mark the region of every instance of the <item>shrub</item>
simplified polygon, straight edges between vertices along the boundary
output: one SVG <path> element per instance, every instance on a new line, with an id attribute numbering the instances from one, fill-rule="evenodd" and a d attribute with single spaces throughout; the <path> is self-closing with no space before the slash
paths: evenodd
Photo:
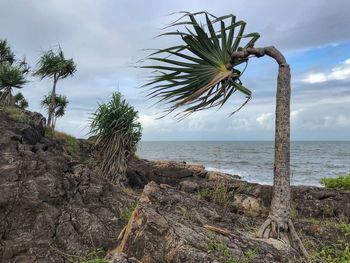
<path id="1" fill-rule="evenodd" d="M 339 176 L 335 178 L 321 178 L 320 181 L 321 185 L 322 185 L 328 188 L 335 188 L 350 191 L 350 173 L 349 175 Z"/>
<path id="2" fill-rule="evenodd" d="M 213 189 L 207 187 L 203 188 L 197 192 L 197 196 L 208 201 L 214 201 L 214 202 L 219 204 L 222 205 L 226 204 L 229 198 L 229 190 L 227 186 L 222 183 L 218 183 Z"/>
<path id="3" fill-rule="evenodd" d="M 118 92 L 112 94 L 112 98 L 110 102 L 100 104 L 98 108 L 91 118 L 90 127 L 90 134 L 94 136 L 95 140 L 95 148 L 97 152 L 100 163 L 100 175 L 113 183 L 122 182 L 125 178 L 127 163 L 136 151 L 137 144 L 141 138 L 141 124 L 137 121 L 138 117 L 138 112 L 123 99 L 122 95 Z"/>

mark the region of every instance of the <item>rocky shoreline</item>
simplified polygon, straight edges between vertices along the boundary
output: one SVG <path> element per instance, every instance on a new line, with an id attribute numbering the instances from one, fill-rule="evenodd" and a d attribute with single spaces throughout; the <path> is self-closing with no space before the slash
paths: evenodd
<path id="1" fill-rule="evenodd" d="M 204 170 L 204 166 L 164 161 L 131 160 L 127 173 L 129 186 L 124 188 L 113 185 L 100 178 L 88 160 L 85 142 L 81 141 L 81 151 L 80 158 L 74 160 L 59 141 L 46 137 L 41 115 L 27 112 L 31 122 L 14 122 L 5 111 L 0 110 L 0 211 L 0 262 L 82 262 L 88 253 L 97 249 L 107 252 L 106 259 L 110 262 L 264 262 L 301 262 L 301 257 L 289 247 L 277 240 L 258 240 L 254 234 L 267 215 L 272 194 L 270 186 L 249 183 L 226 174 Z M 349 243 L 350 237 L 339 227 L 340 223 L 350 223 L 350 192 L 307 186 L 292 187 L 292 213 L 295 226 L 308 250 L 316 252 L 335 243 L 340 239 Z"/>

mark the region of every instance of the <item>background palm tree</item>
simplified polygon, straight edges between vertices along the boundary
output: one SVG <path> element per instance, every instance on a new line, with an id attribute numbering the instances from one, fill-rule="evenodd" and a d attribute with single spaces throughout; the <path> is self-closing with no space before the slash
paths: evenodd
<path id="1" fill-rule="evenodd" d="M 135 154 L 137 145 L 141 138 L 141 125 L 138 121 L 138 112 L 123 99 L 122 95 L 118 92 L 112 94 L 112 99 L 107 103 L 99 104 L 98 108 L 90 120 L 90 134 L 93 135 L 96 150 L 98 154 L 98 158 L 100 162 L 100 175 L 114 183 L 123 183 L 127 180 L 125 176 L 128 160 Z"/>
<path id="2" fill-rule="evenodd" d="M 69 102 L 66 96 L 56 94 L 54 110 L 52 114 L 53 115 L 52 118 L 53 119 L 52 128 L 54 129 L 56 125 L 57 118 L 63 117 L 65 113 L 65 110 Z M 49 109 L 52 98 L 51 99 L 52 94 L 48 94 L 50 95 L 44 96 L 44 98 L 41 102 L 41 106 L 46 108 L 47 110 Z"/>
<path id="3" fill-rule="evenodd" d="M 24 110 L 25 109 L 29 106 L 28 103 L 28 102 L 25 98 L 21 92 L 18 92 L 14 97 L 15 103 L 17 106 Z"/>
<path id="4" fill-rule="evenodd" d="M 7 42 L 7 40 L 0 40 L 0 63 L 7 62 L 11 64 L 12 65 L 15 61 L 15 55 L 13 51 L 11 49 Z"/>
<path id="5" fill-rule="evenodd" d="M 178 30 L 161 34 L 165 35 L 174 35 L 182 38 L 183 44 L 163 49 L 156 50 L 147 58 L 150 64 L 142 67 L 154 70 L 151 76 L 151 80 L 143 86 L 150 88 L 149 98 L 158 98 L 159 102 L 167 104 L 169 113 L 178 108 L 183 108 L 181 117 L 185 117 L 194 112 L 213 107 L 224 105 L 232 95 L 238 92 L 242 93 L 247 97 L 238 110 L 250 100 L 252 92 L 243 86 L 240 79 L 242 72 L 239 66 L 253 57 L 260 57 L 267 55 L 273 58 L 279 65 L 279 70 L 277 84 L 276 107 L 276 122 L 274 174 L 273 196 L 269 216 L 257 233 L 257 237 L 282 239 L 293 247 L 297 249 L 307 257 L 308 255 L 294 228 L 290 215 L 290 154 L 290 69 L 283 55 L 275 47 L 254 48 L 255 43 L 259 37 L 258 33 L 244 34 L 245 22 L 241 20 L 237 21 L 234 15 L 216 17 L 206 12 L 191 13 L 183 12 L 183 16 L 168 27 L 184 26 L 184 30 Z M 198 17 L 204 17 L 204 27 L 197 21 Z"/>
<path id="6" fill-rule="evenodd" d="M 12 89 L 17 88 L 21 89 L 26 82 L 27 84 L 26 76 L 29 71 L 29 66 L 24 58 L 21 60 L 17 60 L 15 55 L 11 48 L 8 44 L 6 40 L 0 40 L 0 93 L 1 91 L 0 100 L 0 105 L 4 106 L 15 105 L 15 99 L 12 94 Z"/>
<path id="7" fill-rule="evenodd" d="M 5 106 L 13 105 L 15 104 L 15 100 L 12 94 L 12 89 L 15 88 L 21 89 L 26 82 L 27 84 L 27 80 L 25 78 L 25 74 L 22 69 L 17 66 L 13 66 L 8 63 L 9 62 L 3 62 L 5 63 L 0 63 L 0 89 L 1 93 L 0 98 L 0 105 Z"/>
<path id="8" fill-rule="evenodd" d="M 64 79 L 70 76 L 73 76 L 76 71 L 76 65 L 72 59 L 66 59 L 63 52 L 60 46 L 57 51 L 51 50 L 53 49 L 47 51 L 43 53 L 37 64 L 37 69 L 33 75 L 38 76 L 42 79 L 46 77 L 53 78 L 53 86 L 51 94 L 51 100 L 49 104 L 47 126 L 53 128 L 54 124 L 54 120 L 53 115 L 55 107 L 56 89 L 57 82 L 61 79 Z"/>

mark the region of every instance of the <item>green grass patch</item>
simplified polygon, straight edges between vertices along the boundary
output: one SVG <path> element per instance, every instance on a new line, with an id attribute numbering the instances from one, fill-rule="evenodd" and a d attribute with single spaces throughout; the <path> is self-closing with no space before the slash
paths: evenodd
<path id="1" fill-rule="evenodd" d="M 349 244 L 341 240 L 338 240 L 337 243 L 333 244 L 333 245 L 322 248 L 319 252 L 316 253 L 311 257 L 310 262 L 317 262 L 338 263 L 350 263 L 350 249 Z"/>
<path id="2" fill-rule="evenodd" d="M 130 219 L 132 215 L 132 214 L 135 209 L 137 205 L 136 203 L 132 203 L 130 204 L 125 208 L 121 211 L 120 219 L 126 224 Z"/>
<path id="3" fill-rule="evenodd" d="M 10 118 L 15 121 L 17 122 L 29 124 L 31 123 L 31 121 L 30 117 L 23 112 L 20 108 L 14 106 L 10 106 L 5 108 L 5 112 L 7 112 L 8 113 Z"/>
<path id="4" fill-rule="evenodd" d="M 229 192 L 229 188 L 225 185 L 223 183 L 219 183 L 213 188 L 206 187 L 199 190 L 196 194 L 199 198 L 204 199 L 208 201 L 212 201 L 221 205 L 225 205 L 229 200 L 230 195 Z"/>
<path id="5" fill-rule="evenodd" d="M 350 174 L 342 176 L 339 176 L 335 178 L 321 178 L 320 181 L 321 185 L 322 185 L 328 188 L 335 188 L 350 191 Z"/>
<path id="6" fill-rule="evenodd" d="M 83 260 L 75 262 L 76 263 L 108 263 L 109 261 L 105 259 L 105 254 L 106 254 L 104 250 L 102 249 L 96 249 L 88 254 Z"/>
<path id="7" fill-rule="evenodd" d="M 240 257 L 234 257 L 230 251 L 228 246 L 225 244 L 219 241 L 213 241 L 208 244 L 208 253 L 215 253 L 218 257 L 221 263 L 249 263 L 253 262 L 253 261 L 256 256 L 255 252 L 251 250 L 249 250 L 246 252 L 244 252 L 244 256 Z"/>
<path id="8" fill-rule="evenodd" d="M 74 137 L 65 133 L 57 131 L 55 131 L 51 129 L 46 129 L 46 137 L 58 140 L 58 141 L 62 142 L 65 148 L 69 155 L 71 155 L 74 159 L 78 159 L 80 155 L 80 148 L 79 141 Z"/>

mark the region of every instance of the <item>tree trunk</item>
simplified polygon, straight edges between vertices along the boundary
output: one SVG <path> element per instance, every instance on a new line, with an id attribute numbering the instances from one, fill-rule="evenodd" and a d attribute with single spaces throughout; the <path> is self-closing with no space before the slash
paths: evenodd
<path id="1" fill-rule="evenodd" d="M 53 124 L 55 103 L 56 89 L 56 85 L 58 80 L 57 79 L 55 75 L 54 77 L 53 88 L 51 94 L 51 101 L 49 105 L 48 114 L 47 127 L 52 128 Z"/>
<path id="2" fill-rule="evenodd" d="M 4 88 L 1 94 L 0 99 L 0 105 L 3 106 L 11 106 L 15 105 L 15 100 L 12 94 L 12 89 L 11 87 L 8 87 Z"/>
<path id="3" fill-rule="evenodd" d="M 250 48 L 240 49 L 232 54 L 231 61 L 232 64 L 241 59 L 245 59 L 249 56 L 261 57 L 267 55 L 273 58 L 278 63 L 279 67 L 277 83 L 275 122 L 275 149 L 274 172 L 273 194 L 270 211 L 268 218 L 263 224 L 256 235 L 261 238 L 275 238 L 283 241 L 289 244 L 300 252 L 307 258 L 308 254 L 296 232 L 290 218 L 291 202 L 290 171 L 290 111 L 291 81 L 290 68 L 281 52 L 272 46 L 263 48 Z"/>

